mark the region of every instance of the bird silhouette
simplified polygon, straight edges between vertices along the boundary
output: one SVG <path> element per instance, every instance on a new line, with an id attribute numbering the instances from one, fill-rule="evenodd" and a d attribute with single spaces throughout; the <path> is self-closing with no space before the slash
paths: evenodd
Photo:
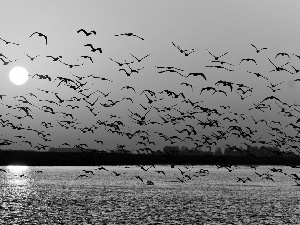
<path id="1" fill-rule="evenodd" d="M 279 56 L 287 56 L 290 60 L 290 57 L 288 53 L 277 53 L 275 57 L 275 59 Z"/>
<path id="2" fill-rule="evenodd" d="M 14 43 L 9 41 L 3 40 L 5 39 L 0 38 L 0 40 L 4 41 L 6 45 L 7 44 L 20 45 L 18 43 Z"/>
<path id="3" fill-rule="evenodd" d="M 46 42 L 46 46 L 47 44 L 47 36 L 39 32 L 35 32 L 31 34 L 30 37 L 31 37 L 36 34 L 40 37 L 44 37 L 44 38 Z"/>
<path id="4" fill-rule="evenodd" d="M 142 183 L 143 181 L 143 179 L 139 176 L 134 176 L 132 177 L 139 179 Z M 132 179 L 132 178 L 131 177 L 131 179 Z"/>
<path id="5" fill-rule="evenodd" d="M 98 170 L 102 170 L 109 171 L 107 169 L 103 167 L 99 167 Z"/>
<path id="6" fill-rule="evenodd" d="M 237 177 L 238 178 L 237 182 L 241 182 L 240 181 L 244 183 L 246 183 L 248 181 L 252 181 L 249 177 L 245 178 Z"/>
<path id="7" fill-rule="evenodd" d="M 93 64 L 94 63 L 92 57 L 83 55 L 82 57 L 81 55 L 79 59 L 77 59 L 78 62 L 80 58 L 83 58 L 90 60 Z"/>
<path id="8" fill-rule="evenodd" d="M 53 61 L 60 61 L 58 60 L 62 58 L 62 56 L 56 56 L 58 57 L 52 56 L 47 56 L 45 57 L 52 58 Z"/>
<path id="9" fill-rule="evenodd" d="M 266 50 L 268 48 L 264 48 L 266 47 L 260 49 L 255 46 L 256 45 L 251 44 L 251 46 L 252 46 L 256 49 L 256 53 L 260 53 L 262 50 Z"/>
<path id="10" fill-rule="evenodd" d="M 225 53 L 219 56 L 216 56 L 211 53 L 207 48 L 206 50 L 210 55 L 214 57 L 214 60 L 220 60 L 218 59 L 228 54 L 228 52 Z"/>
<path id="11" fill-rule="evenodd" d="M 88 32 L 84 29 L 81 29 L 76 32 L 78 33 L 83 32 L 86 36 L 90 36 L 92 34 L 96 35 L 96 31 L 92 30 L 93 31 Z"/>
<path id="12" fill-rule="evenodd" d="M 203 77 L 207 82 L 207 79 L 205 75 L 203 74 L 205 73 L 190 73 L 185 77 L 188 78 L 190 76 L 200 76 Z"/>
<path id="13" fill-rule="evenodd" d="M 89 178 L 89 176 L 84 174 L 82 175 L 80 175 L 76 177 L 76 179 L 85 177 Z"/>
<path id="14" fill-rule="evenodd" d="M 239 64 L 239 65 L 244 61 L 251 62 L 251 61 L 255 63 L 257 66 L 257 63 L 255 59 L 249 58 L 245 58 L 241 60 Z"/>
<path id="15" fill-rule="evenodd" d="M 172 41 L 173 46 L 177 48 L 180 52 L 181 53 L 185 55 L 186 56 L 188 56 L 192 53 L 198 50 L 198 49 L 184 50 L 178 45 L 177 45 L 173 42 Z"/>
<path id="16" fill-rule="evenodd" d="M 290 63 L 291 62 L 288 62 L 281 66 L 277 66 L 269 59 L 271 58 L 268 58 L 270 62 L 275 68 L 275 69 L 270 71 L 270 72 L 277 71 L 277 72 L 282 71 L 286 71 L 292 74 L 293 73 L 284 68 L 282 67 L 284 66 Z"/>
<path id="17" fill-rule="evenodd" d="M 83 46 L 90 47 L 92 52 L 100 51 L 98 52 L 101 53 L 102 53 L 102 49 L 100 48 L 94 48 L 92 44 L 86 44 Z"/>
<path id="18" fill-rule="evenodd" d="M 124 34 L 119 34 L 114 36 L 131 36 L 136 37 L 142 40 L 144 40 L 144 38 L 138 36 L 132 33 L 122 33 Z"/>
<path id="19" fill-rule="evenodd" d="M 147 57 L 151 55 L 149 54 L 141 58 L 140 59 L 135 56 L 134 55 L 130 53 L 132 56 L 133 57 L 139 62 L 140 62 Z"/>
<path id="20" fill-rule="evenodd" d="M 39 56 L 41 55 L 37 55 L 33 57 L 32 57 L 25 53 L 26 56 L 32 61 Z"/>

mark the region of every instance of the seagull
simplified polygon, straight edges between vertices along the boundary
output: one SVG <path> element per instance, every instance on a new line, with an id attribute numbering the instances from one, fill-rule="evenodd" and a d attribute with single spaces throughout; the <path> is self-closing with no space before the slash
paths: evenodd
<path id="1" fill-rule="evenodd" d="M 147 57 L 151 55 L 149 54 L 145 56 L 140 59 L 137 58 L 137 57 L 130 53 L 132 56 L 133 57 L 139 62 L 140 62 Z"/>
<path id="2" fill-rule="evenodd" d="M 91 51 L 93 52 L 100 51 L 98 52 L 102 53 L 102 49 L 100 48 L 94 48 L 92 44 L 87 44 L 83 46 L 89 47 L 87 46 L 91 47 Z"/>
<path id="3" fill-rule="evenodd" d="M 262 50 L 266 50 L 268 48 L 263 47 L 265 48 L 258 49 L 255 45 L 251 44 L 251 46 L 252 46 L 256 49 L 256 53 L 258 53 Z"/>
<path id="4" fill-rule="evenodd" d="M 0 169 L 0 171 L 7 173 L 7 171 L 3 169 Z"/>
<path id="5" fill-rule="evenodd" d="M 185 77 L 188 78 L 190 76 L 200 76 L 203 77 L 207 82 L 207 79 L 204 73 L 190 73 Z"/>
<path id="6" fill-rule="evenodd" d="M 84 177 L 88 177 L 86 178 L 90 177 L 86 175 L 80 175 L 76 177 L 76 179 Z"/>
<path id="7" fill-rule="evenodd" d="M 215 60 L 220 60 L 218 59 L 224 56 L 229 53 L 227 52 L 219 56 L 216 56 L 211 53 L 208 49 L 206 49 L 210 55 L 214 57 Z"/>
<path id="8" fill-rule="evenodd" d="M 5 42 L 5 44 L 10 44 L 19 45 L 19 44 L 8 41 L 5 40 L 1 38 L 0 39 L 1 40 Z"/>
<path id="9" fill-rule="evenodd" d="M 38 36 L 43 37 L 44 37 L 46 41 L 46 46 L 47 44 L 47 36 L 39 32 L 35 32 L 30 35 L 31 38 L 34 34 L 38 34 Z"/>
<path id="10" fill-rule="evenodd" d="M 26 56 L 32 61 L 39 56 L 41 55 L 37 55 L 33 57 L 32 57 L 25 53 Z"/>
<path id="11" fill-rule="evenodd" d="M 132 33 L 122 33 L 124 34 L 119 34 L 114 36 L 119 36 L 123 35 L 128 36 L 134 36 L 142 40 L 144 40 L 144 38 L 138 36 Z"/>
<path id="12" fill-rule="evenodd" d="M 249 58 L 245 58 L 241 60 L 239 64 L 239 65 L 244 61 L 249 61 L 247 62 L 251 61 L 255 63 L 257 65 L 256 61 L 254 60 L 256 59 Z"/>
<path id="13" fill-rule="evenodd" d="M 96 31 L 94 30 L 93 30 L 90 32 L 85 31 L 87 30 L 81 29 L 76 32 L 78 33 L 82 32 L 87 36 L 88 36 L 92 34 L 96 35 Z"/>

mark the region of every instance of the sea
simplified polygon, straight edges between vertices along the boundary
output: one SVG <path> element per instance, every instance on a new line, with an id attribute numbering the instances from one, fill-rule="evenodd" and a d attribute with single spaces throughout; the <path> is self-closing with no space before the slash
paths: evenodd
<path id="1" fill-rule="evenodd" d="M 0 167 L 0 224 L 100 224 L 222 224 L 260 224 L 300 224 L 300 188 L 291 174 L 299 174 L 300 169 L 283 166 L 260 166 L 253 168 L 246 166 L 238 166 L 229 168 L 213 166 L 191 165 L 177 165 L 173 168 L 169 165 L 141 166 L 67 167 L 34 167 L 13 165 Z"/>

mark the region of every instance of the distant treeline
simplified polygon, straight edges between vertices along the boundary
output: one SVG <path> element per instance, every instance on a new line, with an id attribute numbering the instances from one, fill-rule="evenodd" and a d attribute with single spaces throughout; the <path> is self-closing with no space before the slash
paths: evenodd
<path id="1" fill-rule="evenodd" d="M 210 151 L 209 152 L 205 151 L 201 151 L 201 149 L 191 148 L 190 150 L 188 147 L 182 146 L 183 147 L 175 146 L 165 146 L 163 149 L 164 152 L 169 152 L 176 153 L 179 155 L 205 155 L 209 154 L 217 156 L 233 156 L 254 157 L 266 157 L 271 158 L 277 156 L 286 157 L 284 158 L 294 157 L 298 157 L 300 156 L 296 154 L 290 151 L 291 152 L 287 152 L 281 151 L 278 147 L 262 146 L 261 147 L 255 146 L 249 146 L 245 149 L 241 147 L 231 146 L 226 146 L 223 152 L 219 146 L 214 152 Z"/>
<path id="2" fill-rule="evenodd" d="M 112 165 L 146 165 L 165 164 L 174 165 L 178 164 L 221 165 L 229 164 L 234 165 L 300 165 L 299 156 L 293 153 L 282 152 L 276 147 L 250 147 L 246 149 L 237 149 L 234 147 L 226 147 L 223 153 L 219 147 L 215 152 L 202 151 L 195 149 L 189 149 L 185 147 L 171 146 L 165 146 L 163 150 L 143 152 L 139 152 L 139 154 L 133 154 L 130 152 L 125 150 L 111 151 L 109 154 L 102 151 L 82 149 L 82 152 L 52 152 L 22 151 L 10 150 L 12 151 L 0 151 L 0 166 L 9 165 L 47 166 L 89 166 Z"/>

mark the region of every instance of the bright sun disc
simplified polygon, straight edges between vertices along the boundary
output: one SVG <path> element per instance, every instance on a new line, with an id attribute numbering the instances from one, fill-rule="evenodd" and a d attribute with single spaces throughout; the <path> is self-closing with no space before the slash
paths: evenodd
<path id="1" fill-rule="evenodd" d="M 22 85 L 27 82 L 28 78 L 28 73 L 26 69 L 22 67 L 16 67 L 12 68 L 9 74 L 10 81 L 15 84 L 18 85 Z"/>

